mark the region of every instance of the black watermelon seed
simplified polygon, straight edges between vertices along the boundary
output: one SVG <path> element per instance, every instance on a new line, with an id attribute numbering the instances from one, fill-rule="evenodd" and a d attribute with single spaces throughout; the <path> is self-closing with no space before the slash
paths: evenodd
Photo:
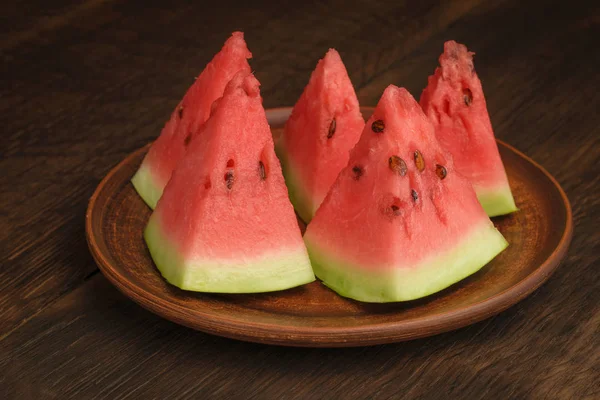
<path id="1" fill-rule="evenodd" d="M 371 126 L 373 132 L 377 133 L 381 133 L 384 131 L 385 127 L 384 121 L 382 120 L 377 120 L 373 122 Z"/>
<path id="2" fill-rule="evenodd" d="M 395 155 L 394 155 L 389 158 L 388 163 L 390 169 L 396 173 L 402 176 L 405 176 L 407 172 L 407 166 L 404 160 L 401 158 Z"/>
<path id="3" fill-rule="evenodd" d="M 465 88 L 462 90 L 463 94 L 463 98 L 466 105 L 466 106 L 470 106 L 472 104 L 473 98 L 472 92 L 469 88 Z"/>
<path id="4" fill-rule="evenodd" d="M 231 189 L 233 185 L 234 181 L 234 175 L 233 171 L 228 171 L 225 173 L 224 180 L 225 180 L 227 189 Z"/>
<path id="5" fill-rule="evenodd" d="M 362 176 L 364 172 L 362 168 L 358 166 L 354 166 L 352 169 L 353 175 L 354 173 L 354 178 L 355 180 L 359 180 L 361 176 Z"/>
<path id="6" fill-rule="evenodd" d="M 417 192 L 413 189 L 412 188 L 411 193 L 412 197 L 415 202 L 418 201 L 418 196 Z"/>
<path id="7" fill-rule="evenodd" d="M 186 137 L 184 139 L 184 146 L 186 147 L 188 146 L 190 142 L 192 137 L 192 133 L 190 133 L 192 132 L 188 133 Z"/>
<path id="8" fill-rule="evenodd" d="M 419 150 L 415 150 L 414 155 L 414 161 L 417 168 L 419 172 L 422 172 L 425 168 L 425 162 L 423 157 Z"/>
<path id="9" fill-rule="evenodd" d="M 179 107 L 178 111 L 178 115 L 180 119 L 183 117 L 183 113 L 184 109 L 183 105 Z"/>
<path id="10" fill-rule="evenodd" d="M 436 173 L 441 180 L 443 180 L 447 175 L 447 171 L 445 167 L 441 165 L 437 164 L 436 165 Z"/>
<path id="11" fill-rule="evenodd" d="M 264 165 L 262 161 L 259 161 L 259 175 L 262 181 L 266 180 L 266 174 Z"/>
<path id="12" fill-rule="evenodd" d="M 327 136 L 328 139 L 332 138 L 335 133 L 336 129 L 336 120 L 337 119 L 333 118 L 330 124 Z"/>

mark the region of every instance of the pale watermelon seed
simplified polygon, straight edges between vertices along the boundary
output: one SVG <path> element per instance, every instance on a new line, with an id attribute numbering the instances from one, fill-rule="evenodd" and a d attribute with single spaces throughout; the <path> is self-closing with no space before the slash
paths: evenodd
<path id="1" fill-rule="evenodd" d="M 425 162 L 423 157 L 419 150 L 415 150 L 414 154 L 413 155 L 415 164 L 420 173 L 421 172 L 425 169 Z"/>
<path id="2" fill-rule="evenodd" d="M 266 176 L 265 167 L 262 161 L 259 161 L 259 175 L 262 181 L 266 180 Z"/>
<path id="3" fill-rule="evenodd" d="M 390 169 L 394 172 L 402 176 L 405 176 L 407 172 L 407 166 L 404 160 L 401 158 L 395 155 L 394 155 L 389 158 L 388 163 Z"/>
<path id="4" fill-rule="evenodd" d="M 415 202 L 418 201 L 418 196 L 417 192 L 413 189 L 412 188 L 411 193 L 412 197 Z"/>
<path id="5" fill-rule="evenodd" d="M 384 131 L 385 127 L 384 121 L 382 120 L 377 120 L 373 122 L 371 126 L 372 131 L 376 133 L 381 133 Z"/>
<path id="6" fill-rule="evenodd" d="M 336 129 L 336 120 L 337 119 L 333 118 L 330 124 L 327 136 L 328 139 L 332 138 L 335 133 Z"/>
<path id="7" fill-rule="evenodd" d="M 466 106 L 470 106 L 472 104 L 473 98 L 472 92 L 469 88 L 465 88 L 462 90 L 463 94 L 463 98 L 466 105 Z"/>
<path id="8" fill-rule="evenodd" d="M 441 165 L 437 164 L 436 165 L 436 173 L 441 180 L 443 180 L 447 175 L 447 171 L 445 167 Z"/>
<path id="9" fill-rule="evenodd" d="M 363 174 L 363 170 L 362 168 L 358 166 L 354 166 L 352 169 L 352 170 L 354 174 L 354 179 L 358 181 Z"/>

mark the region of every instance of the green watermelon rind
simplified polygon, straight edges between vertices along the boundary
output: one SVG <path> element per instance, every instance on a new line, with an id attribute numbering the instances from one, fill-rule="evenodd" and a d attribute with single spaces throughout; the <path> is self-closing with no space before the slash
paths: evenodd
<path id="1" fill-rule="evenodd" d="M 158 218 L 151 217 L 144 233 L 144 237 L 153 260 L 161 275 L 170 283 L 184 290 L 215 293 L 253 293 L 277 291 L 291 288 L 313 282 L 315 278 L 308 256 L 303 246 L 299 249 L 285 252 L 275 251 L 249 262 L 246 256 L 239 265 L 233 261 L 213 260 L 200 261 L 196 260 L 186 261 L 162 232 Z"/>
<path id="2" fill-rule="evenodd" d="M 408 301 L 422 298 L 442 290 L 478 271 L 508 246 L 508 243 L 499 231 L 489 222 L 480 228 L 475 229 L 454 248 L 413 266 L 406 268 L 364 268 L 353 263 L 342 260 L 343 251 L 327 252 L 305 235 L 304 238 L 315 274 L 327 286 L 342 296 L 364 302 L 377 303 Z"/>
<path id="3" fill-rule="evenodd" d="M 512 213 L 518 211 L 510 187 L 506 186 L 492 189 L 486 188 L 475 188 L 476 194 L 479 201 L 487 215 L 490 217 L 498 216 Z"/>
<path id="4" fill-rule="evenodd" d="M 155 182 L 152 174 L 149 168 L 143 163 L 132 178 L 131 181 L 136 191 L 144 201 L 151 209 L 155 209 L 157 203 L 162 195 L 163 191 Z"/>
<path id="5" fill-rule="evenodd" d="M 287 156 L 287 151 L 282 137 L 275 145 L 275 151 L 280 161 L 283 174 L 288 191 L 288 195 L 295 210 L 303 221 L 308 224 L 314 216 L 315 210 L 311 210 L 309 197 L 300 181 L 290 160 Z"/>

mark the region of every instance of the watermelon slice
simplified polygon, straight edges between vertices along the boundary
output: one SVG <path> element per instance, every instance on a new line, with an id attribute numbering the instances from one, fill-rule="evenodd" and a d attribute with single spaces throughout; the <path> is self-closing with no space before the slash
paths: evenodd
<path id="1" fill-rule="evenodd" d="M 275 154 L 270 128 L 265 115 L 259 90 L 259 83 L 253 75 L 241 71 L 230 82 L 213 113 L 176 168 L 147 225 L 144 236 L 154 262 L 167 281 L 183 289 L 195 291 L 233 293 L 265 292 L 285 289 L 310 282 L 315 279 L 287 191 L 279 162 Z"/>
<path id="2" fill-rule="evenodd" d="M 466 47 L 453 41 L 447 41 L 444 46 L 444 52 L 439 59 L 440 65 L 429 79 L 427 88 L 423 92 L 420 99 L 421 106 L 435 127 L 437 139 L 453 156 L 456 169 L 471 181 L 480 202 L 489 216 L 508 214 L 517 210 L 493 132 L 481 83 L 475 71 L 473 63 L 473 53 L 468 51 Z"/>
<path id="3" fill-rule="evenodd" d="M 349 163 L 342 171 L 307 229 L 304 237 L 315 273 L 329 287 L 344 296 L 367 302 L 385 302 L 410 300 L 426 296 L 443 289 L 477 271 L 506 247 L 507 243 L 501 234 L 497 231 L 479 203 L 470 183 L 455 171 L 451 158 L 441 147 L 435 138 L 432 126 L 418 104 L 406 90 L 390 85 L 383 94 L 372 116 L 368 121 L 358 143 L 351 152 Z"/>
<path id="4" fill-rule="evenodd" d="M 290 197 L 299 215 L 304 221 L 309 222 L 341 170 L 347 164 L 350 150 L 358 140 L 364 126 L 364 120 L 360 112 L 359 105 L 355 92 L 344 65 L 337 51 L 331 48 L 323 59 L 319 62 L 285 126 L 283 134 L 277 144 L 277 153 L 281 160 L 283 171 L 290 193 Z"/>
<path id="5" fill-rule="evenodd" d="M 138 170 L 132 179 L 132 183 L 139 194 L 153 210 L 177 163 L 182 157 L 188 144 L 199 128 L 209 117 L 212 103 L 221 96 L 226 85 L 239 70 L 250 73 L 250 67 L 247 60 L 251 55 L 246 45 L 242 32 L 234 32 L 230 38 L 226 41 L 222 49 L 205 68 L 176 107 L 157 140 L 152 145 Z"/>

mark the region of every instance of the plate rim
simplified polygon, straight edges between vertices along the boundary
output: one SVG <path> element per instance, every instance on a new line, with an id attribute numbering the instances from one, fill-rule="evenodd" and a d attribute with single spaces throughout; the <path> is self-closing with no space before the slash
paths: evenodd
<path id="1" fill-rule="evenodd" d="M 560 195 L 566 213 L 565 228 L 557 245 L 552 252 L 537 268 L 514 285 L 492 296 L 471 305 L 454 310 L 406 320 L 347 327 L 299 326 L 251 322 L 242 322 L 237 319 L 223 315 L 216 324 L 211 314 L 204 313 L 200 310 L 193 310 L 196 317 L 192 323 L 188 319 L 177 317 L 185 314 L 190 309 L 167 301 L 169 314 L 164 307 L 165 298 L 157 296 L 132 283 L 115 269 L 101 251 L 93 231 L 94 213 L 99 196 L 113 176 L 142 153 L 147 151 L 152 142 L 130 153 L 107 173 L 97 186 L 88 203 L 85 226 L 87 243 L 91 253 L 100 270 L 115 287 L 129 298 L 148 310 L 161 317 L 179 324 L 208 333 L 239 340 L 269 344 L 303 347 L 353 347 L 398 342 L 426 337 L 450 331 L 476 323 L 504 311 L 524 299 L 542 285 L 554 272 L 564 258 L 571 242 L 573 233 L 572 209 L 566 194 L 556 179 L 538 163 L 516 148 L 501 140 L 495 139 L 498 143 L 525 160 L 547 177 Z M 288 112 L 292 107 L 278 107 L 265 110 L 267 114 L 275 112 Z M 356 335 L 369 335 L 365 340 Z M 372 110 L 372 107 L 361 107 L 362 110 Z"/>

